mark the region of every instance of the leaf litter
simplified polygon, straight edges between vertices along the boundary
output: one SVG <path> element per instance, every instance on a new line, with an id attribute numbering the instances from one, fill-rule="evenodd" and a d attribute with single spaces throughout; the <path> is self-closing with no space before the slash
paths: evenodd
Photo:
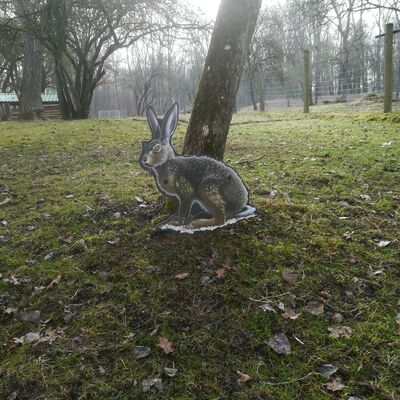
<path id="1" fill-rule="evenodd" d="M 269 347 L 277 353 L 280 354 L 290 354 L 291 352 L 291 346 L 289 341 L 285 333 L 282 332 L 277 334 L 272 338 L 265 342 Z"/>
<path id="2" fill-rule="evenodd" d="M 159 341 L 158 346 L 163 350 L 165 354 L 169 354 L 174 352 L 173 344 L 165 337 L 161 336 L 159 336 L 158 339 Z"/>
<path id="3" fill-rule="evenodd" d="M 337 338 L 342 338 L 342 337 L 350 339 L 349 338 L 351 337 L 352 331 L 350 327 L 344 326 L 338 326 L 334 327 L 328 327 L 328 331 L 330 332 L 330 337 Z"/>
<path id="4" fill-rule="evenodd" d="M 133 351 L 133 357 L 136 359 L 140 359 L 145 357 L 149 355 L 151 351 L 152 350 L 148 347 L 144 346 L 134 346 Z"/>

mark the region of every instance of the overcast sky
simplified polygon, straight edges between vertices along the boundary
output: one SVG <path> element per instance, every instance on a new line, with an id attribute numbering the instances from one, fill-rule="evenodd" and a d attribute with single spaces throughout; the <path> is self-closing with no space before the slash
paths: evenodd
<path id="1" fill-rule="evenodd" d="M 220 2 L 220 0 L 185 0 L 194 5 L 194 7 L 197 7 L 204 11 L 207 15 L 211 17 L 215 17 L 217 13 Z M 268 4 L 273 5 L 284 1 L 285 0 L 268 0 Z M 265 4 L 267 0 L 263 0 L 263 4 Z"/>

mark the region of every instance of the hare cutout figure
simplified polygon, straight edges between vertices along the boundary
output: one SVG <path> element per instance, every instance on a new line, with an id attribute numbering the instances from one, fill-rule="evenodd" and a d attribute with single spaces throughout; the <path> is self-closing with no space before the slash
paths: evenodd
<path id="1" fill-rule="evenodd" d="M 158 118 L 152 106 L 146 109 L 147 119 L 152 136 L 151 141 L 142 141 L 142 152 L 140 158 L 140 165 L 154 176 L 159 191 L 167 196 L 177 198 L 179 204 L 178 213 L 167 221 L 169 225 L 179 225 L 189 229 L 196 229 L 206 227 L 214 227 L 224 225 L 228 219 L 241 213 L 247 207 L 253 208 L 248 205 L 248 191 L 241 178 L 233 169 L 221 162 L 206 156 L 179 156 L 172 147 L 172 136 L 176 129 L 178 123 L 179 107 L 175 102 L 162 119 Z M 202 218 L 194 219 L 191 215 L 191 210 L 194 203 L 198 204 L 207 214 L 211 218 Z"/>

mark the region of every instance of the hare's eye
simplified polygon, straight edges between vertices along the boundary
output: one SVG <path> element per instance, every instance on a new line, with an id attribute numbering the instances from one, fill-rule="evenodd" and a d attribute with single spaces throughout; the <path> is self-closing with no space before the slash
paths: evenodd
<path id="1" fill-rule="evenodd" d="M 153 152 L 159 152 L 161 150 L 161 146 L 158 144 L 156 144 L 153 148 Z"/>

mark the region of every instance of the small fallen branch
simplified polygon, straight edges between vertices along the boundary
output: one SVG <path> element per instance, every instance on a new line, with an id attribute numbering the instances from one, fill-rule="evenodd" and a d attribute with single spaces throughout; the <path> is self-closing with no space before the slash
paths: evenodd
<path id="1" fill-rule="evenodd" d="M 318 374 L 315 372 L 311 372 L 304 376 L 288 381 L 274 382 L 264 381 L 261 376 L 260 377 L 259 370 L 260 366 L 265 365 L 264 363 L 260 363 L 257 367 L 257 371 L 256 372 L 258 377 L 262 383 L 263 384 L 273 386 L 287 385 L 301 381 L 306 379 L 312 375 Z"/>
<path id="2" fill-rule="evenodd" d="M 241 160 L 234 163 L 236 164 L 249 164 L 256 161 L 260 160 L 265 157 L 265 154 L 261 156 L 250 160 Z"/>

